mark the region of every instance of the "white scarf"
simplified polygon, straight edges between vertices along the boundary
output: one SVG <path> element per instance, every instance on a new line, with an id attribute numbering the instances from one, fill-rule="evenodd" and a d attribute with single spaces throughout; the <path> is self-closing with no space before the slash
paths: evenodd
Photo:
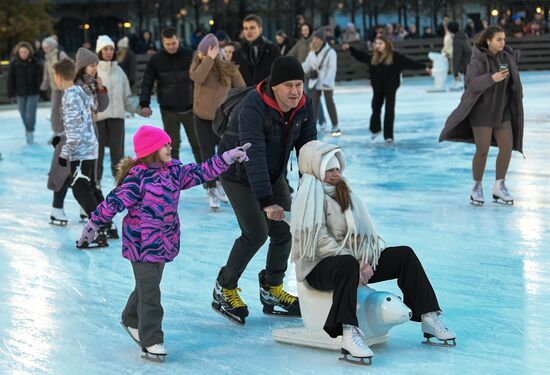
<path id="1" fill-rule="evenodd" d="M 302 258 L 314 260 L 321 228 L 326 225 L 324 206 L 325 194 L 333 195 L 336 188 L 319 180 L 315 176 L 306 173 L 302 176 L 296 197 L 292 204 L 292 212 L 290 228 L 292 236 L 292 245 L 293 259 Z M 355 258 L 361 261 L 368 261 L 375 270 L 380 255 L 382 239 L 377 234 L 368 211 L 361 200 L 354 193 L 350 192 L 351 205 L 344 213 L 347 226 L 347 232 L 338 251 L 345 247 Z"/>

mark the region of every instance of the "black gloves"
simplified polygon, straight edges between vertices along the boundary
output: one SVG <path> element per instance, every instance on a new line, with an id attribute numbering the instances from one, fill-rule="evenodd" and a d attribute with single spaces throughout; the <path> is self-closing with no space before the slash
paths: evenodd
<path id="1" fill-rule="evenodd" d="M 61 157 L 59 157 L 58 161 L 59 165 L 63 166 L 61 167 L 66 167 L 67 165 L 67 160 Z"/>
<path id="2" fill-rule="evenodd" d="M 51 139 L 51 143 L 54 148 L 55 148 L 60 141 L 61 139 L 61 137 L 56 135 L 57 136 L 55 136 Z"/>

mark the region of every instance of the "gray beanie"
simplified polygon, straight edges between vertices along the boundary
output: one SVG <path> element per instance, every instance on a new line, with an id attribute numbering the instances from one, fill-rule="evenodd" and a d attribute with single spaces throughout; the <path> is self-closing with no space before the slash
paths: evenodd
<path id="1" fill-rule="evenodd" d="M 324 42 L 326 41 L 325 31 L 325 27 L 319 27 L 317 31 L 313 34 L 313 36 L 318 38 Z"/>
<path id="2" fill-rule="evenodd" d="M 80 48 L 79 48 L 76 54 L 76 67 L 77 71 L 91 64 L 95 64 L 99 63 L 99 59 L 97 55 L 93 52 L 88 49 L 82 47 Z"/>
<path id="3" fill-rule="evenodd" d="M 45 47 L 49 47 L 53 49 L 57 48 L 58 46 L 58 42 L 52 37 L 46 37 L 42 42 L 42 46 Z"/>
<path id="4" fill-rule="evenodd" d="M 203 37 L 203 38 L 196 49 L 206 56 L 207 53 L 209 48 L 212 48 L 219 47 L 219 43 L 215 35 L 211 33 L 210 33 Z"/>

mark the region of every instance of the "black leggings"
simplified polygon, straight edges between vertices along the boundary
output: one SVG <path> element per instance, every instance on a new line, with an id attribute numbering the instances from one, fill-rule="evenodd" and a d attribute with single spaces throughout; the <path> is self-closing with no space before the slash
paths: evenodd
<path id="1" fill-rule="evenodd" d="M 384 130 L 384 139 L 395 138 L 393 133 L 395 114 L 396 90 L 380 91 L 382 90 L 373 90 L 372 107 L 372 113 L 370 121 L 370 131 L 373 133 L 377 133 L 381 131 L 381 111 L 385 101 Z"/>
<path id="2" fill-rule="evenodd" d="M 307 276 L 306 279 L 310 286 L 318 290 L 333 290 L 333 302 L 323 329 L 332 337 L 336 337 L 342 334 L 342 325 L 347 324 L 357 326 L 358 322 L 356 314 L 357 296 L 357 289 L 359 282 L 359 263 L 352 255 L 343 255 L 323 259 Z M 412 316 L 411 320 L 419 322 L 423 313 L 441 310 L 438 303 L 436 295 L 420 262 L 413 250 L 409 246 L 387 247 L 381 254 L 378 264 L 369 284 L 392 279 L 397 279 L 397 283 L 403 294 L 404 302 L 412 311 Z"/>

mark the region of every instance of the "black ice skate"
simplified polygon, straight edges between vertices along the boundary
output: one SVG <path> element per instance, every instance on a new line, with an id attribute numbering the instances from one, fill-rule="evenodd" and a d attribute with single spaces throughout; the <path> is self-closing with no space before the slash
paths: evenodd
<path id="1" fill-rule="evenodd" d="M 213 297 L 212 308 L 223 316 L 235 323 L 241 325 L 245 325 L 245 319 L 249 313 L 247 306 L 241 299 L 238 293 L 240 290 L 239 288 L 229 289 L 224 288 L 216 281 L 215 287 L 213 291 Z"/>
<path id="2" fill-rule="evenodd" d="M 116 225 L 112 222 L 109 223 L 105 225 L 106 233 L 108 239 L 119 239 L 119 236 L 118 231 Z"/>
<path id="3" fill-rule="evenodd" d="M 152 362 L 163 363 L 167 354 L 166 350 L 162 342 L 161 344 L 157 344 L 147 347 L 142 347 L 142 350 L 145 354 L 141 356 L 143 357 L 142 358 Z"/>
<path id="4" fill-rule="evenodd" d="M 96 235 L 91 244 L 86 241 L 83 242 L 82 246 L 78 246 L 78 241 L 76 242 L 77 244 L 77 248 L 82 249 L 91 249 L 104 247 L 108 246 L 106 230 L 104 229 L 100 229 L 96 234 Z"/>
<path id="5" fill-rule="evenodd" d="M 266 270 L 262 270 L 259 274 L 260 292 L 260 299 L 263 306 L 263 313 L 269 315 L 276 315 L 294 317 L 301 317 L 301 315 L 298 297 L 291 295 L 283 290 L 283 285 L 272 286 L 265 283 Z M 275 307 L 281 308 L 276 310 Z"/>

